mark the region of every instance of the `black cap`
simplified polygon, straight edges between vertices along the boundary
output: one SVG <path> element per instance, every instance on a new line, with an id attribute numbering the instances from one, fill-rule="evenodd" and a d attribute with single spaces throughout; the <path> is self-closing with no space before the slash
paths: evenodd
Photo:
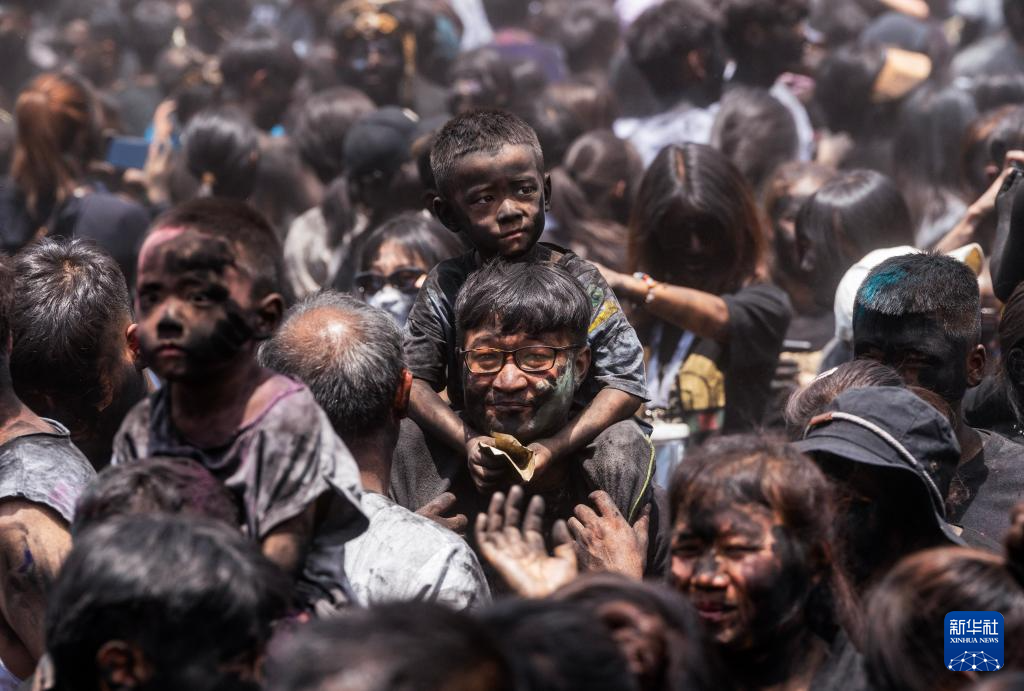
<path id="1" fill-rule="evenodd" d="M 852 462 L 899 470 L 917 476 L 930 501 L 938 527 L 954 544 L 964 544 L 959 531 L 946 522 L 944 504 L 946 495 L 960 458 L 960 447 L 950 422 L 939 411 L 907 389 L 896 387 L 870 387 L 845 391 L 835 398 L 824 413 L 812 419 L 801 441 L 795 443 L 796 448 L 805 453 L 825 452 Z"/>
<path id="2" fill-rule="evenodd" d="M 385 107 L 363 117 L 352 126 L 345 137 L 343 157 L 344 167 L 349 174 L 356 177 L 376 172 L 382 173 L 388 176 L 393 175 L 403 164 L 411 159 L 411 146 L 417 130 L 418 118 L 409 111 L 396 107 Z"/>

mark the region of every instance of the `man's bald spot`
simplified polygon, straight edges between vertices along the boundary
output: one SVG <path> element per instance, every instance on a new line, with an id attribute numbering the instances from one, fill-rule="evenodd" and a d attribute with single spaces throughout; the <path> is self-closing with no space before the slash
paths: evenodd
<path id="1" fill-rule="evenodd" d="M 362 342 L 365 335 L 359 324 L 359 316 L 332 306 L 320 306 L 297 315 L 286 322 L 276 337 L 284 348 L 304 359 L 322 361 L 344 356 L 351 345 Z"/>

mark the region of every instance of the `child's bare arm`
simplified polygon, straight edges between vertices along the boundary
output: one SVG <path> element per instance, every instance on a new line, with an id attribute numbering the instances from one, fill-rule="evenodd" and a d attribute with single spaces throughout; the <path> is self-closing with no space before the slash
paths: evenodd
<path id="1" fill-rule="evenodd" d="M 424 432 L 441 440 L 446 444 L 466 455 L 472 478 L 479 491 L 492 491 L 502 480 L 507 479 L 508 469 L 503 463 L 481 453 L 480 448 L 481 442 L 494 445 L 494 439 L 483 435 L 462 421 L 431 387 L 426 381 L 414 378 L 410 398 L 409 417 L 419 425 Z"/>
<path id="2" fill-rule="evenodd" d="M 312 539 L 316 508 L 315 501 L 302 513 L 276 527 L 268 533 L 262 541 L 261 546 L 264 555 L 291 576 L 296 577 L 301 573 L 308 548 Z"/>
<path id="3" fill-rule="evenodd" d="M 429 383 L 414 377 L 410 396 L 409 416 L 423 431 L 440 440 L 454 449 L 461 451 L 465 449 L 469 428 L 452 410 L 448 404 L 434 391 Z M 474 432 L 469 436 L 478 436 Z"/>
<path id="4" fill-rule="evenodd" d="M 537 469 L 538 474 L 544 473 L 544 465 L 563 457 L 590 443 L 602 432 L 613 424 L 627 419 L 636 413 L 643 401 L 640 397 L 615 389 L 605 387 L 598 393 L 587 407 L 554 436 L 533 443 L 529 446 L 539 455 Z"/>

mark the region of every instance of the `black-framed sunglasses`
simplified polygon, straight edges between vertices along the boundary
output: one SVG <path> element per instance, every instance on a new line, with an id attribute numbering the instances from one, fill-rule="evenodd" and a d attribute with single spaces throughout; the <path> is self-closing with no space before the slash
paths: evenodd
<path id="1" fill-rule="evenodd" d="M 467 368 L 474 374 L 495 374 L 501 371 L 510 355 L 517 367 L 524 372 L 531 373 L 545 372 L 554 366 L 559 352 L 578 349 L 584 346 L 576 345 L 557 347 L 538 345 L 524 347 L 513 350 L 506 350 L 491 348 L 480 348 L 468 350 L 460 350 Z"/>
<path id="2" fill-rule="evenodd" d="M 411 267 L 401 267 L 386 277 L 378 272 L 359 272 L 354 279 L 354 283 L 358 291 L 363 295 L 374 295 L 388 284 L 405 293 L 416 293 L 419 289 L 419 281 L 427 272 L 421 268 Z"/>

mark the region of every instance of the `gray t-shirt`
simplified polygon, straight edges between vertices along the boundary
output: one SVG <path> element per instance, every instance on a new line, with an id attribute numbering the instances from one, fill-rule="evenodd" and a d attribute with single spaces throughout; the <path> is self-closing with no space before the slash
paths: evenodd
<path id="1" fill-rule="evenodd" d="M 55 420 L 43 419 L 55 429 L 52 433 L 35 433 L 17 437 L 0 446 L 0 499 L 21 499 L 48 507 L 60 515 L 69 525 L 72 521 L 78 498 L 96 476 L 95 471 L 83 454 L 71 442 L 68 430 Z"/>
<path id="2" fill-rule="evenodd" d="M 588 338 L 592 353 L 591 368 L 576 397 L 577 407 L 585 407 L 603 387 L 609 387 L 646 399 L 646 390 L 643 350 L 636 333 L 625 317 L 615 295 L 595 266 L 567 250 L 541 243 L 536 246 L 534 260 L 539 261 L 554 261 L 577 279 L 590 297 L 592 310 Z M 441 263 L 431 271 L 421 289 L 407 322 L 404 347 L 409 368 L 415 377 L 426 381 L 438 392 L 445 389 L 454 408 L 459 411 L 464 407 L 461 380 L 461 363 L 457 355 L 459 345 L 456 339 L 454 305 L 459 291 L 470 274 L 479 268 L 477 254 L 472 252 Z"/>
<path id="3" fill-rule="evenodd" d="M 363 494 L 362 507 L 370 522 L 368 530 L 345 546 L 345 570 L 358 602 L 365 606 L 394 601 L 418 601 L 437 602 L 459 610 L 482 606 L 490 603 L 490 591 L 481 566 L 467 543 L 455 534 L 430 520 L 401 507 L 383 495 L 368 492 Z"/>
<path id="4" fill-rule="evenodd" d="M 124 420 L 115 440 L 112 463 L 121 464 L 153 456 L 186 457 L 201 463 L 235 495 L 242 510 L 245 532 L 255 541 L 262 541 L 272 530 L 301 513 L 324 494 L 333 495 L 325 515 L 314 534 L 298 589 L 310 604 L 326 599 L 336 600 L 349 592 L 342 568 L 343 544 L 365 530 L 368 521 L 359 508 L 362 490 L 356 463 L 307 388 L 297 381 L 278 375 L 262 385 L 271 387 L 271 402 L 252 420 L 245 423 L 225 446 L 203 450 L 186 441 L 174 426 L 171 417 L 169 384 L 137 405 Z"/>

